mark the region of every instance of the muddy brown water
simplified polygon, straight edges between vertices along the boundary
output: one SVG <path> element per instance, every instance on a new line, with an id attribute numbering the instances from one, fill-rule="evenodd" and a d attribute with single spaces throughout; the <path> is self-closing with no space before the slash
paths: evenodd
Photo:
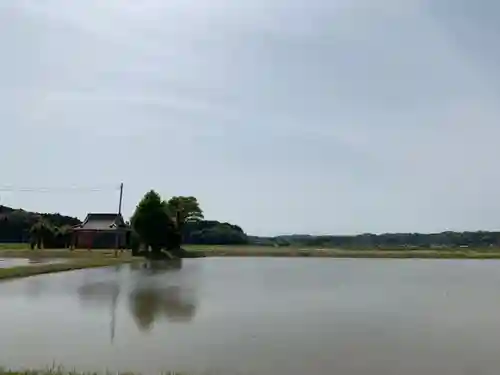
<path id="1" fill-rule="evenodd" d="M 124 370 L 145 373 L 172 370 L 195 374 L 258 374 L 280 375 L 311 374 L 368 375 L 499 375 L 500 368 L 500 262 L 488 260 L 410 260 L 223 258 L 187 260 L 173 268 L 158 265 L 147 269 L 140 266 L 126 266 L 70 272 L 0 282 L 0 365 L 6 367 L 45 367 L 54 363 L 84 371 Z"/>

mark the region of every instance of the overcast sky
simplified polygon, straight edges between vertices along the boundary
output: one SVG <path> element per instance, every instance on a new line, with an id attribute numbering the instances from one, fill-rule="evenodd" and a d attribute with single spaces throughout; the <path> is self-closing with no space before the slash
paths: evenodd
<path id="1" fill-rule="evenodd" d="M 116 211 L 118 196 L 115 186 L 125 183 L 124 212 L 129 217 L 141 196 L 152 187 L 166 198 L 173 195 L 194 195 L 199 199 L 208 218 L 240 224 L 249 234 L 321 233 L 338 234 L 372 232 L 500 229 L 500 46 L 500 3 L 490 0 L 146 0 L 1 0 L 0 5 L 0 187 L 103 187 L 101 192 L 0 192 L 0 203 L 29 210 L 57 212 L 83 217 L 88 211 Z"/>

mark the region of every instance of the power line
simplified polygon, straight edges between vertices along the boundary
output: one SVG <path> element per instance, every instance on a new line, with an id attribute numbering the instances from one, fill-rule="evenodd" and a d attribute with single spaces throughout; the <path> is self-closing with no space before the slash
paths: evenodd
<path id="1" fill-rule="evenodd" d="M 120 185 L 97 186 L 91 187 L 76 186 L 56 187 L 44 187 L 22 186 L 7 186 L 3 185 L 5 186 L 0 186 L 0 192 L 31 193 L 64 193 L 95 192 L 103 192 L 120 191 Z"/>

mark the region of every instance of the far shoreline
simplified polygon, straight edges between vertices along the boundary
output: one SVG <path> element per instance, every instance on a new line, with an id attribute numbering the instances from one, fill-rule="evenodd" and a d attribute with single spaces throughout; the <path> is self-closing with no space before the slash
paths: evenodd
<path id="1" fill-rule="evenodd" d="M 408 258 L 455 259 L 500 259 L 500 247 L 482 248 L 438 248 L 402 249 L 383 248 L 355 249 L 288 246 L 284 247 L 278 247 L 247 245 L 185 245 L 184 248 L 188 254 L 187 258 L 214 257 L 312 257 L 323 258 L 327 257 L 336 258 Z M 74 250 L 64 249 L 53 249 L 31 250 L 24 244 L 15 245 L 9 244 L 0 244 L 0 258 L 57 258 L 105 260 L 119 262 L 145 259 L 141 257 L 133 257 L 130 250 L 98 249 L 87 250 L 81 249 Z"/>
<path id="2" fill-rule="evenodd" d="M 292 247 L 277 247 L 216 245 L 212 246 L 204 245 L 193 245 L 184 247 L 188 252 L 190 258 L 212 258 L 216 257 L 241 258 L 255 257 L 286 258 L 317 258 L 368 259 L 448 259 L 477 260 L 500 259 L 500 248 L 478 249 L 449 248 L 443 249 L 351 249 L 306 248 Z M 52 249 L 34 250 L 23 248 L 6 248 L 6 245 L 0 245 L 0 258 L 18 258 L 43 259 L 52 258 L 67 259 L 61 263 L 19 266 L 0 268 L 0 281 L 46 274 L 64 272 L 92 268 L 98 268 L 137 262 L 146 261 L 143 257 L 132 257 L 130 250 L 116 252 L 112 249 L 76 250 L 71 251 L 67 249 Z"/>
<path id="3" fill-rule="evenodd" d="M 441 249 L 342 249 L 320 248 L 290 247 L 274 247 L 239 246 L 189 246 L 185 248 L 193 253 L 201 253 L 202 256 L 209 257 L 277 257 L 302 258 L 306 257 L 321 258 L 348 258 L 389 259 L 500 259 L 500 248 L 482 249 L 445 248 Z"/>

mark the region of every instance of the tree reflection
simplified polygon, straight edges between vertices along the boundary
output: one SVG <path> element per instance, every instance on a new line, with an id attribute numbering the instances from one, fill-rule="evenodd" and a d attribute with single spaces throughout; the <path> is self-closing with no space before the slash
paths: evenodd
<path id="1" fill-rule="evenodd" d="M 152 286 L 135 289 L 129 296 L 130 310 L 136 323 L 141 330 L 147 331 L 151 330 L 154 322 L 159 320 L 163 317 L 170 321 L 179 322 L 188 322 L 195 316 L 196 306 L 183 289 L 178 286 L 162 287 Z"/>
<path id="2" fill-rule="evenodd" d="M 182 269 L 182 259 L 174 259 L 167 261 L 148 261 L 141 263 L 133 263 L 130 265 L 131 269 L 142 274 L 147 275 L 162 274 L 166 272 L 170 272 Z"/>
<path id="3" fill-rule="evenodd" d="M 111 308 L 111 325 L 112 339 L 114 335 L 116 307 L 119 295 L 126 295 L 130 312 L 136 324 L 141 331 L 150 331 L 156 322 L 164 319 L 173 322 L 190 322 L 196 314 L 196 305 L 194 296 L 192 273 L 184 271 L 178 272 L 182 266 L 182 262 L 152 262 L 141 264 L 131 265 L 130 270 L 132 271 L 119 280 L 116 274 L 104 280 L 90 280 L 78 288 L 79 299 L 88 306 L 101 306 L 105 308 Z"/>
<path id="4" fill-rule="evenodd" d="M 192 281 L 190 277 L 184 279 L 181 273 L 175 272 L 182 269 L 182 259 L 171 261 L 148 262 L 135 269 L 139 275 L 139 279 L 132 290 L 129 294 L 129 300 L 130 310 L 139 328 L 144 331 L 148 331 L 152 329 L 154 322 L 164 318 L 170 321 L 177 322 L 186 322 L 192 320 L 196 311 L 193 295 L 189 285 Z M 165 285 L 166 280 L 176 283 L 169 286 Z M 164 275 L 169 275 L 170 279 L 165 279 Z"/>

